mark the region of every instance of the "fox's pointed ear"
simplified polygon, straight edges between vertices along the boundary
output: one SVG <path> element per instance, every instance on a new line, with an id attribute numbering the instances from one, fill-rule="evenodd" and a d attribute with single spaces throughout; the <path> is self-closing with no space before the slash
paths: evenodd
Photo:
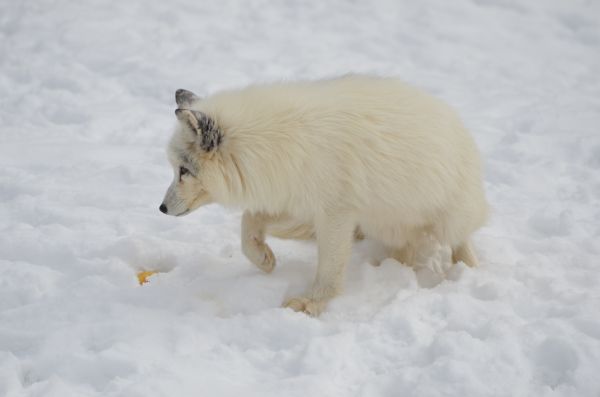
<path id="1" fill-rule="evenodd" d="M 192 104 L 201 99 L 197 95 L 190 91 L 183 89 L 178 89 L 175 94 L 175 99 L 179 109 L 189 109 Z"/>
<path id="2" fill-rule="evenodd" d="M 223 137 L 221 130 L 219 129 L 214 120 L 202 112 L 184 109 L 176 109 L 175 113 L 180 122 L 195 134 L 199 146 L 205 151 L 209 152 L 217 148 L 221 142 Z"/>
<path id="3" fill-rule="evenodd" d="M 199 128 L 198 119 L 194 113 L 202 113 L 196 111 L 196 112 L 189 110 L 179 109 L 179 108 L 175 110 L 175 114 L 179 121 L 190 129 L 194 132 L 197 132 L 198 128 Z"/>

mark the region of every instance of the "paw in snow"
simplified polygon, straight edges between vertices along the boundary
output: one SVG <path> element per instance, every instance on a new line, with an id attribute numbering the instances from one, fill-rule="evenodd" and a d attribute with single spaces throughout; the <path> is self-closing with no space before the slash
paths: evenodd
<path id="1" fill-rule="evenodd" d="M 311 316 L 315 317 L 319 315 L 324 309 L 328 301 L 322 300 L 317 300 L 312 298 L 304 297 L 296 297 L 288 300 L 284 302 L 283 307 L 292 309 L 297 312 L 303 312 Z"/>
<path id="2" fill-rule="evenodd" d="M 450 247 L 443 246 L 432 238 L 426 243 L 422 243 L 415 259 L 415 263 L 414 268 L 418 283 L 421 287 L 432 288 L 445 280 L 448 273 L 452 267 L 452 253 Z"/>
<path id="3" fill-rule="evenodd" d="M 252 239 L 252 240 L 243 244 L 242 247 L 243 252 L 248 259 L 255 265 L 264 272 L 269 273 L 273 270 L 276 264 L 276 260 L 274 255 L 271 249 L 267 244 L 256 239 Z"/>

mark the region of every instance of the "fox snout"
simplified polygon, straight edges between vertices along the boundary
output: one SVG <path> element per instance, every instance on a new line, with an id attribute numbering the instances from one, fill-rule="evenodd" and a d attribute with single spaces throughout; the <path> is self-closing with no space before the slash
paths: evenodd
<path id="1" fill-rule="evenodd" d="M 178 182 L 174 181 L 169 187 L 162 202 L 159 207 L 159 211 L 167 215 L 175 216 L 179 216 L 184 214 L 188 212 L 188 208 L 187 206 L 177 192 L 177 188 Z"/>
<path id="2" fill-rule="evenodd" d="M 159 207 L 159 211 L 163 213 L 164 214 L 172 216 L 181 216 L 186 215 L 192 211 L 188 208 L 180 208 L 176 205 L 171 207 L 169 207 L 163 202 Z"/>

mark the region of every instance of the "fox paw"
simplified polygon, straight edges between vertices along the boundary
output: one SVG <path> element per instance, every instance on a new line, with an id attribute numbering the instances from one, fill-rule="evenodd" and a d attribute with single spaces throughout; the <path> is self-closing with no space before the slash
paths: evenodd
<path id="1" fill-rule="evenodd" d="M 314 317 L 317 317 L 325 308 L 327 302 L 324 300 L 316 300 L 311 298 L 305 297 L 296 297 L 288 300 L 284 302 L 283 307 L 285 308 L 289 308 L 297 312 L 302 312 Z"/>
<path id="2" fill-rule="evenodd" d="M 272 272 L 276 264 L 276 260 L 274 255 L 272 251 L 266 243 L 255 241 L 252 242 L 243 246 L 243 251 L 246 257 L 255 265 L 264 272 L 268 273 Z"/>

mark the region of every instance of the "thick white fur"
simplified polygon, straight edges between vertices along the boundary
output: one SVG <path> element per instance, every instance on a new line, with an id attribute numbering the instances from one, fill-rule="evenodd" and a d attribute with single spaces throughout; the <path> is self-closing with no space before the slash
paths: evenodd
<path id="1" fill-rule="evenodd" d="M 348 76 L 332 80 L 261 85 L 220 93 L 193 103 L 189 107 L 213 118 L 223 133 L 223 139 L 218 148 L 208 153 L 193 144 L 193 137 L 182 125 L 171 142 L 171 159 L 177 167 L 177 153 L 186 152 L 197 164 L 199 172 L 193 180 L 185 180 L 173 195 L 190 210 L 209 201 L 246 209 L 242 223 L 242 244 L 244 252 L 252 262 L 267 272 L 273 269 L 276 261 L 264 238 L 270 227 L 277 234 L 304 238 L 316 235 L 319 256 L 317 275 L 311 290 L 304 296 L 288 300 L 287 306 L 315 315 L 320 313 L 328 300 L 340 292 L 343 282 L 343 275 L 357 227 L 367 237 L 379 240 L 395 251 L 399 259 L 409 263 L 425 236 L 431 236 L 453 248 L 454 260 L 476 265 L 476 259 L 469 242 L 469 236 L 485 222 L 487 209 L 483 188 L 479 155 L 473 140 L 453 110 L 439 100 L 395 79 L 360 76 Z"/>

